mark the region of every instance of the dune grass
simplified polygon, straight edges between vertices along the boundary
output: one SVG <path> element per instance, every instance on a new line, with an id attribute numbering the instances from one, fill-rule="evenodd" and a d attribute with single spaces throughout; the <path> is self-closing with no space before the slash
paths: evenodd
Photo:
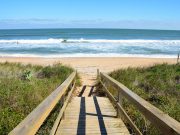
<path id="1" fill-rule="evenodd" d="M 130 68 L 117 70 L 113 72 L 110 73 L 110 76 L 122 83 L 134 92 L 155 106 L 175 119 L 180 122 L 180 65 L 176 64 L 172 65 L 165 64 L 161 64 L 159 65 L 155 65 L 151 67 L 145 68 Z M 143 134 L 154 135 L 160 134 L 158 130 L 154 128 L 152 124 L 151 125 L 137 109 L 129 102 L 128 101 L 124 101 L 124 107 L 129 115 L 139 128 L 142 132 Z"/>
<path id="2" fill-rule="evenodd" d="M 51 66 L 42 67 L 44 66 L 23 65 L 18 63 L 9 63 L 5 62 L 7 63 L 0 63 L 0 135 L 7 134 L 19 123 L 45 98 L 59 85 L 72 73 L 73 69 L 69 67 L 58 64 Z"/>

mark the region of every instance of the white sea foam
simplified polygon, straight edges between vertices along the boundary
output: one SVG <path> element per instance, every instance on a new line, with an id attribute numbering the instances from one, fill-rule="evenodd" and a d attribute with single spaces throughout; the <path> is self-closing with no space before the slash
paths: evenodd
<path id="1" fill-rule="evenodd" d="M 136 44 L 141 43 L 139 44 L 144 43 L 151 43 L 168 44 L 179 44 L 180 46 L 180 40 L 146 40 L 142 39 L 134 40 L 129 39 L 127 40 L 116 40 L 100 39 L 82 39 L 84 38 L 78 39 L 55 39 L 52 38 L 48 39 L 40 39 L 34 40 L 36 39 L 30 40 L 26 39 L 12 40 L 0 40 L 0 43 L 6 44 L 4 43 L 13 44 L 52 44 L 69 43 L 125 43 L 130 44 L 134 43 Z"/>
<path id="2" fill-rule="evenodd" d="M 20 39 L 18 40 L 0 40 L 0 43 L 8 43 L 23 44 L 51 44 L 62 43 L 63 39 L 45 39 L 31 40 L 24 39 Z"/>
<path id="3" fill-rule="evenodd" d="M 22 57 L 138 57 L 169 58 L 175 58 L 177 54 L 180 50 L 180 40 L 143 40 L 145 39 L 139 40 L 118 40 L 96 39 L 70 39 L 64 40 L 66 39 L 40 39 L 34 40 L 21 39 L 17 40 L 0 40 L 0 56 L 5 57 L 3 56 Z"/>

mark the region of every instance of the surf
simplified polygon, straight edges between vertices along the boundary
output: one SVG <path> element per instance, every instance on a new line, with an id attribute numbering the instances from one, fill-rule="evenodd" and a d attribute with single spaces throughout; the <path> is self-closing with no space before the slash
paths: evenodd
<path id="1" fill-rule="evenodd" d="M 7 44 L 5 43 L 10 44 L 51 44 L 68 43 L 125 43 L 132 44 L 137 43 L 135 44 L 142 43 L 140 44 L 145 43 L 157 43 L 166 45 L 167 44 L 176 44 L 180 45 L 180 40 L 152 40 L 136 39 L 121 40 L 117 40 L 101 39 L 82 39 L 84 38 L 76 39 L 58 39 L 51 38 L 47 39 L 19 39 L 15 40 L 17 39 L 9 40 L 0 40 L 0 44 Z"/>

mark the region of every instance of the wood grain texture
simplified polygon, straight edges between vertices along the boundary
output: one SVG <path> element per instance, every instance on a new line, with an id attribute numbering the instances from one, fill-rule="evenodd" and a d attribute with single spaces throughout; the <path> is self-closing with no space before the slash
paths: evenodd
<path id="1" fill-rule="evenodd" d="M 11 135 L 32 135 L 36 133 L 42 124 L 48 116 L 58 102 L 61 98 L 66 92 L 68 88 L 74 79 L 76 75 L 76 72 L 73 72 L 58 88 L 54 91 L 42 102 L 25 118 L 22 122 L 9 133 Z"/>
<path id="2" fill-rule="evenodd" d="M 161 132 L 166 135 L 179 135 L 180 133 L 180 123 L 174 119 L 172 118 L 167 114 L 163 112 L 154 106 L 150 104 L 150 103 L 146 101 L 130 90 L 125 86 L 117 81 L 106 74 L 104 73 L 100 73 L 100 77 L 102 82 L 106 82 L 107 83 L 115 88 L 119 91 L 119 93 L 129 101 L 136 106 L 136 107 L 151 123 L 159 129 L 160 129 Z"/>
<path id="3" fill-rule="evenodd" d="M 113 95 L 109 92 L 107 88 L 100 79 L 101 86 L 102 85 L 104 89 L 104 90 L 108 97 L 114 105 L 115 106 L 117 107 L 117 112 L 120 114 L 116 114 L 119 116 L 129 124 L 136 134 L 137 135 L 142 135 L 142 134 L 135 124 L 133 122 L 126 112 L 125 111 L 122 106 L 122 103 L 119 102 L 119 98 L 118 100 L 115 99 Z"/>
<path id="4" fill-rule="evenodd" d="M 65 116 L 63 120 L 61 122 L 56 133 L 56 135 L 77 135 L 91 134 L 100 135 L 104 134 L 105 135 L 110 134 L 129 135 L 129 132 L 124 124 L 121 119 L 116 117 L 117 113 L 108 98 L 104 97 L 73 97 L 73 98 L 67 107 L 65 112 Z"/>
<path id="5" fill-rule="evenodd" d="M 68 95 L 64 103 L 62 108 L 60 110 L 59 114 L 56 119 L 50 133 L 50 135 L 54 135 L 56 132 L 58 126 L 63 116 L 64 112 L 71 97 L 74 90 L 75 84 L 75 82 L 74 82 L 72 87 L 69 93 L 68 94 Z"/>

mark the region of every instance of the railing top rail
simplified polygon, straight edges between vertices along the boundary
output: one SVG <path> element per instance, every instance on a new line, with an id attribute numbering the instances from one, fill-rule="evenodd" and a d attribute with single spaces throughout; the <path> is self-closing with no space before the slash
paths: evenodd
<path id="1" fill-rule="evenodd" d="M 179 135 L 180 133 L 180 123 L 174 119 L 157 108 L 149 103 L 139 96 L 130 90 L 125 86 L 119 82 L 112 78 L 106 74 L 104 73 L 100 73 L 100 79 L 102 79 L 117 89 L 125 98 L 136 106 L 140 112 L 142 112 L 144 116 L 163 132 L 164 134 L 173 135 L 171 134 Z"/>
<path id="2" fill-rule="evenodd" d="M 45 120 L 48 116 L 52 110 L 61 98 L 66 92 L 66 91 L 75 78 L 76 74 L 76 72 L 73 72 L 59 87 L 55 90 L 44 100 L 26 117 L 23 121 L 12 130 L 9 134 L 12 135 L 31 135 L 35 134 Z"/>

